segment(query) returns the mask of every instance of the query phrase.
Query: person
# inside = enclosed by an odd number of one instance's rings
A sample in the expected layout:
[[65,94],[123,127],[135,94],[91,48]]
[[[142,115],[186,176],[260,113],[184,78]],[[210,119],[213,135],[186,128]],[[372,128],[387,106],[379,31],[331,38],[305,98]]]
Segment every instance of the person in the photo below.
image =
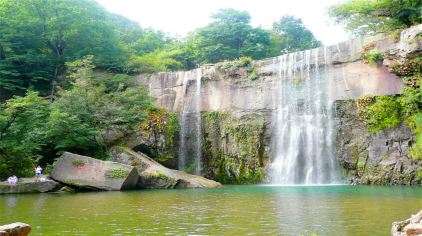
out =
[[42,174],[42,168],[38,165],[35,169],[35,181],[38,182],[40,181],[40,178]]
[[12,176],[10,176],[7,180],[7,181],[9,184],[13,185],[17,184],[18,180],[18,178],[14,175]]
[[8,184],[13,184],[13,179],[11,175],[10,178],[9,176],[7,180]]

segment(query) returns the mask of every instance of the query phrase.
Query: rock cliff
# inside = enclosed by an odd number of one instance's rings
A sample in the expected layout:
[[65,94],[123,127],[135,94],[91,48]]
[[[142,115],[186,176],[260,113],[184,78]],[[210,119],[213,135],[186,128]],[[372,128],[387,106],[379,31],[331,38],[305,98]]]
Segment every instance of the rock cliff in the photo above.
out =
[[[419,184],[417,174],[420,169],[420,162],[409,158],[405,154],[413,139],[410,129],[404,124],[400,127],[375,134],[370,134],[354,112],[354,99],[367,95],[375,96],[400,94],[403,85],[401,79],[388,71],[388,66],[420,54],[422,50],[420,36],[422,32],[422,24],[403,31],[399,37],[389,34],[382,34],[372,37],[355,39],[335,45],[304,52],[299,52],[287,55],[299,71],[310,54],[313,58],[308,63],[311,68],[320,68],[318,77],[323,77],[326,84],[328,98],[336,108],[334,113],[336,124],[335,150],[339,162],[343,168],[345,176],[357,184]],[[201,126],[202,158],[205,176],[227,183],[253,183],[265,181],[265,176],[269,164],[274,157],[275,115],[279,93],[277,85],[283,65],[282,56],[253,62],[247,66],[234,62],[225,62],[201,67],[200,98]],[[148,77],[141,75],[137,77],[137,81],[147,86],[157,105],[166,109],[170,112],[183,113],[187,104],[198,102],[197,79],[189,77],[193,72],[160,72]],[[384,55],[383,62],[375,65],[363,60],[364,54],[369,51],[376,52]],[[172,159],[173,169],[178,157],[176,151],[181,141],[177,139],[166,154],[168,159]],[[151,145],[145,138],[136,140],[131,147]],[[300,83],[301,77],[295,77],[291,82]],[[167,154],[173,153],[172,157]]]

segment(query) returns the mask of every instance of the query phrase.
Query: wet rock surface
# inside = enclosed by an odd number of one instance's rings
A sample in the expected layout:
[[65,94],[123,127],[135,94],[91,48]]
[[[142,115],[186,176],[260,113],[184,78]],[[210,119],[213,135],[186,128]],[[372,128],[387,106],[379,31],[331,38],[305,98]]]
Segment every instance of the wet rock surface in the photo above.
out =
[[392,225],[391,236],[418,236],[422,235],[422,209],[421,211],[414,215],[410,218],[406,220],[398,222],[394,222]]
[[25,193],[42,193],[54,191],[58,190],[61,186],[62,185],[55,181],[48,178],[42,178],[40,182],[35,181],[35,178],[20,178],[17,184],[10,184],[6,182],[0,182],[0,194],[4,194]]
[[31,227],[27,224],[19,222],[15,223],[10,224],[1,226],[0,227],[0,236],[24,236],[28,235],[31,230]]
[[118,162],[128,165],[136,166],[139,174],[139,180],[137,184],[137,188],[146,189],[157,189],[180,188],[213,188],[221,186],[218,182],[204,178],[205,177],[193,175],[180,171],[169,169],[163,166],[149,157],[141,153],[138,153],[128,148],[122,147],[115,147],[111,150],[112,160]]
[[415,185],[422,184],[418,174],[422,169],[422,161],[407,156],[407,151],[414,139],[411,129],[404,123],[397,127],[384,130],[374,133],[370,133],[366,128],[363,121],[358,115],[355,100],[337,101],[335,105],[336,107],[336,137],[337,156],[348,177],[352,179],[352,184],[369,184],[392,185]]

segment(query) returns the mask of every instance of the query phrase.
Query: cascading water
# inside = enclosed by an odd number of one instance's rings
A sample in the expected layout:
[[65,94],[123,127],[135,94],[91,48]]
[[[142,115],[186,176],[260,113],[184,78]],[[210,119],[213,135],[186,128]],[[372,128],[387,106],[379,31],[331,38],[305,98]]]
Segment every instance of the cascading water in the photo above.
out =
[[[333,151],[333,131],[334,125],[332,109],[332,103],[328,96],[328,77],[327,48],[323,52],[323,62],[319,63],[319,48],[305,51],[283,55],[278,58],[279,67],[278,72],[278,90],[275,119],[276,129],[274,149],[275,157],[270,166],[270,177],[273,184],[291,185],[296,184],[330,184],[339,183],[340,179],[339,169]],[[324,65],[320,69],[320,63]]]
[[[201,158],[201,141],[202,137],[201,126],[201,85],[202,69],[200,68],[194,70],[185,72],[183,80],[183,107],[180,116],[180,139],[178,163],[179,170],[187,171],[195,174],[200,175],[202,171]],[[189,91],[189,88],[194,88],[194,91]],[[188,86],[193,83],[197,86]]]

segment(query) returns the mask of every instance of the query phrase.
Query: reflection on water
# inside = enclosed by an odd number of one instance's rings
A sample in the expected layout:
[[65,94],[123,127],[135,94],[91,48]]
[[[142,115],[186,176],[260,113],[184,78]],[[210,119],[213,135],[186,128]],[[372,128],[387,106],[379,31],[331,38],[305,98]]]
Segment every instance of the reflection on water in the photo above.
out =
[[407,218],[422,208],[422,188],[394,187],[336,186],[226,186],[220,189],[202,190],[153,190],[122,192],[108,192],[69,194],[45,194],[0,196],[0,224],[21,221],[33,225],[32,235],[50,235],[54,234],[69,235],[148,235],[153,234],[184,235],[307,235],[314,233],[321,235],[388,235],[392,222]]

